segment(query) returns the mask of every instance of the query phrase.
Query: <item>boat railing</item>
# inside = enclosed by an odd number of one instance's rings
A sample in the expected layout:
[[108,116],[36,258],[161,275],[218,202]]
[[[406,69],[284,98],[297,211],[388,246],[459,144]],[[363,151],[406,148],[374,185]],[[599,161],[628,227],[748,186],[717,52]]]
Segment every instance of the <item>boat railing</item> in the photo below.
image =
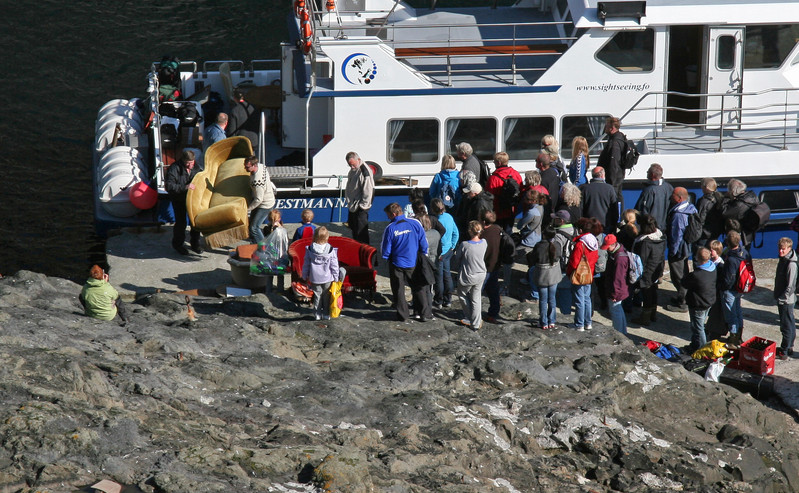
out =
[[[413,61],[435,59],[441,59],[444,67],[424,69],[416,67],[419,72],[433,79],[446,78],[446,85],[452,86],[454,75],[485,73],[487,68],[466,68],[464,62],[470,58],[481,59],[483,66],[491,60],[508,59],[497,66],[491,66],[489,71],[496,76],[510,73],[509,82],[515,86],[519,75],[531,72],[545,72],[549,65],[524,67],[518,65],[523,58],[548,57],[560,57],[577,38],[573,36],[551,36],[553,31],[558,32],[558,27],[572,25],[571,21],[547,21],[510,23],[484,23],[462,24],[447,23],[433,24],[390,24],[385,22],[385,17],[374,20],[380,24],[371,23],[351,25],[341,22],[341,16],[336,16],[337,22],[323,21],[332,17],[319,12],[311,16],[314,27],[314,36],[323,35],[345,40],[349,33],[375,35],[394,50],[396,58],[413,65]],[[410,39],[396,34],[404,30],[410,30],[439,33],[436,37],[421,35]],[[473,38],[458,37],[458,30],[471,29],[481,32],[481,37]],[[489,37],[482,37],[484,33],[493,31],[497,34]],[[529,36],[530,32],[540,31],[542,36]],[[363,12],[357,12],[367,17]]]
[[[668,143],[676,131],[691,131],[693,148],[719,152],[765,144],[785,150],[792,144],[799,144],[799,134],[797,130],[797,115],[799,111],[799,88],[775,88],[752,92],[706,93],[686,93],[675,91],[651,91],[641,96],[631,108],[620,117],[626,134],[632,132],[646,135],[648,153],[657,153],[669,148]],[[606,140],[600,138],[589,149],[599,148]],[[677,98],[681,98],[685,102],[674,104]],[[675,115],[683,115],[683,119],[676,119]]]
[[203,62],[202,68],[203,76],[207,76],[207,72],[218,72],[223,65],[226,63],[232,73],[238,71],[241,78],[249,77],[253,77],[256,71],[271,70],[280,70],[281,59],[254,59],[247,64],[241,60],[211,60]]

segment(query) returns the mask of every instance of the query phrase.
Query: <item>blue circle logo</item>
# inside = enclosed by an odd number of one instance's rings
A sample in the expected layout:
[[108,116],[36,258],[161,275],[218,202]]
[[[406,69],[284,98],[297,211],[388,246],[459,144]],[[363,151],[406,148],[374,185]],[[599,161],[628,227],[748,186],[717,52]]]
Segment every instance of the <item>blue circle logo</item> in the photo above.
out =
[[355,53],[346,58],[342,66],[342,74],[345,80],[351,84],[356,85],[369,85],[375,80],[377,73],[377,65],[371,57],[363,53]]

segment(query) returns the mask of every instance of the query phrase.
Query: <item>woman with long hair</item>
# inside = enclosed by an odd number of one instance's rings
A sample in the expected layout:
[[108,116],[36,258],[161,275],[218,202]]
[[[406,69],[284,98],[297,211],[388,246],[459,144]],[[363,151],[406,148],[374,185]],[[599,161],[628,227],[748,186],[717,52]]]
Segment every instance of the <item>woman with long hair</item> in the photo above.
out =
[[572,141],[572,159],[570,164],[568,173],[570,182],[578,187],[588,182],[586,174],[590,165],[589,150],[587,140],[581,136],[577,136]]

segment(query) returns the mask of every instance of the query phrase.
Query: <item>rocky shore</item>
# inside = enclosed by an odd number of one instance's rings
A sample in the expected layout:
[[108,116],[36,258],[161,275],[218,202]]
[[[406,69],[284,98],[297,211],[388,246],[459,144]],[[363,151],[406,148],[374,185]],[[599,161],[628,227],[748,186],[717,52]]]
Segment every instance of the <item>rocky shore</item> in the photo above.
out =
[[[456,307],[430,322],[394,323],[386,299],[378,294],[374,307],[359,298],[350,298],[343,317],[327,322],[313,321],[309,311],[274,293],[235,298],[193,297],[189,306],[184,295],[157,292],[137,297],[127,326],[84,318],[78,300],[79,284],[23,271],[0,280],[0,355],[3,360],[0,419],[0,492],[75,491],[106,478],[146,492],[254,491],[299,492],[442,492],[625,491],[789,492],[799,490],[799,448],[793,415],[774,409],[730,387],[706,381],[676,364],[658,359],[626,337],[598,324],[590,332],[534,330],[526,320],[488,326],[476,333],[451,322],[460,314]],[[529,313],[531,307],[507,298],[504,314]]]

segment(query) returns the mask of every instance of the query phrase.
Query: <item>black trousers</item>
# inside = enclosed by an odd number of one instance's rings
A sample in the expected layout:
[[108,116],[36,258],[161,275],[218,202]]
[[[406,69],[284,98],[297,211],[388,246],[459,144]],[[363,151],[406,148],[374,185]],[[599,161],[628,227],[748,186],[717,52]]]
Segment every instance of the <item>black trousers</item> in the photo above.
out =
[[687,257],[681,259],[669,257],[668,261],[670,273],[670,278],[677,292],[676,297],[680,305],[684,305],[687,289],[682,285],[682,281],[689,272],[689,258]]
[[407,299],[405,295],[405,290],[406,286],[410,286],[412,274],[415,268],[401,268],[389,263],[389,270],[390,284],[394,300],[394,304],[397,314],[399,320],[404,321],[408,319],[410,314]]
[[369,243],[369,227],[368,210],[359,208],[355,211],[349,211],[348,220],[348,225],[352,232],[353,238],[355,240],[368,245]]
[[[173,247],[184,246],[186,235],[185,231],[188,223],[187,218],[186,194],[181,194],[180,196],[170,197],[175,217],[175,221],[173,229],[173,236],[172,243]],[[190,234],[190,240],[192,247],[196,247],[199,243],[200,236],[200,232],[192,228]]]

